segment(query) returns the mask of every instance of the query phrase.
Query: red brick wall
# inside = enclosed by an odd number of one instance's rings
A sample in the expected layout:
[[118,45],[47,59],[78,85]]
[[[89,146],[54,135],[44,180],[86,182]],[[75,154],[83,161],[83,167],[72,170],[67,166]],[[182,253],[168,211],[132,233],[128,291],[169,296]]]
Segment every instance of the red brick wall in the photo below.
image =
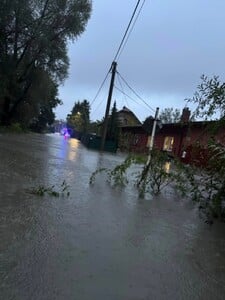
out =
[[[218,142],[225,146],[225,128],[220,129],[218,133],[214,135],[208,130],[205,124],[198,122],[190,124],[192,126],[187,125],[175,124],[168,124],[164,125],[162,129],[156,132],[154,146],[155,147],[160,150],[163,150],[164,143],[165,137],[169,136],[174,138],[173,148],[171,154],[181,159],[183,162],[190,163],[200,164],[201,165],[207,162],[207,148],[209,139],[213,137],[217,143]],[[147,144],[148,140],[148,134],[144,131],[142,127],[129,127],[122,129],[123,133],[128,133],[132,134],[132,138],[129,147],[129,151],[140,153],[146,153],[148,150]],[[186,152],[186,156],[183,160],[182,155],[184,149]]]

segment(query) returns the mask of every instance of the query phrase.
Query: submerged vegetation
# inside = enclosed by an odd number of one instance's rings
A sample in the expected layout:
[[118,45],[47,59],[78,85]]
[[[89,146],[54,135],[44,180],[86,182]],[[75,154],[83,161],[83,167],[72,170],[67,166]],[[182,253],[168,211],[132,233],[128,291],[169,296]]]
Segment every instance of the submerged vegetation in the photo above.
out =
[[[225,221],[225,148],[223,144],[218,141],[213,140],[213,134],[212,139],[209,143],[205,153],[208,153],[207,157],[203,157],[208,161],[203,168],[201,163],[196,162],[197,167],[190,165],[185,165],[176,159],[170,160],[167,154],[157,150],[153,150],[147,162],[143,165],[141,170],[136,174],[136,178],[130,176],[134,182],[140,197],[145,197],[148,193],[156,195],[168,186],[173,187],[175,191],[197,203],[199,209],[207,218],[211,224],[213,217]],[[198,105],[193,117],[197,117],[208,119],[216,115],[220,116],[217,122],[216,128],[212,128],[214,131],[224,127],[225,117],[225,83],[221,83],[216,75],[211,79],[204,75],[201,77],[202,83],[197,87],[197,91],[192,99],[187,100]],[[96,175],[103,171],[107,173],[107,180],[115,185],[119,185],[126,186],[129,182],[127,172],[132,165],[138,162],[136,158],[129,157],[121,164],[111,170],[107,169],[98,170],[92,174],[90,183],[93,183]]]
[[139,197],[146,197],[148,194],[157,195],[164,189],[169,186],[182,196],[187,198],[198,204],[199,211],[203,212],[207,222],[215,218],[225,221],[225,185],[224,181],[225,175],[225,152],[224,148],[218,145],[212,144],[208,147],[211,152],[211,157],[206,168],[199,168],[192,166],[183,164],[179,161],[175,159],[171,160],[166,153],[157,150],[153,150],[147,163],[141,165],[139,171],[134,172],[131,176],[129,172],[133,165],[139,163],[140,165],[140,160],[131,155],[122,163],[111,169],[104,168],[98,169],[90,176],[90,184],[94,184],[97,175],[101,173],[106,173],[106,181],[110,183],[113,187],[121,186],[122,187],[132,184],[137,190]]
[[[140,197],[144,197],[148,193],[156,195],[160,193],[167,185],[173,182],[179,182],[179,176],[177,176],[177,169],[171,168],[169,173],[168,169],[171,163],[170,159],[166,153],[157,150],[153,150],[150,158],[147,163],[143,159],[138,156],[132,155],[128,156],[125,161],[118,165],[112,169],[103,168],[99,169],[92,173],[90,180],[90,184],[93,184],[97,175],[103,172],[106,174],[106,180],[113,186],[125,186],[130,183],[136,187]],[[135,163],[143,166],[139,168],[139,170],[130,174],[129,171]],[[179,162],[174,160],[173,166],[181,164]]]
[[64,180],[61,185],[57,187],[54,185],[53,185],[49,187],[43,186],[45,185],[40,185],[29,190],[27,191],[31,194],[39,196],[43,196],[48,195],[53,197],[57,197],[64,196],[69,197],[70,195],[69,189],[69,185],[67,184],[65,180]]

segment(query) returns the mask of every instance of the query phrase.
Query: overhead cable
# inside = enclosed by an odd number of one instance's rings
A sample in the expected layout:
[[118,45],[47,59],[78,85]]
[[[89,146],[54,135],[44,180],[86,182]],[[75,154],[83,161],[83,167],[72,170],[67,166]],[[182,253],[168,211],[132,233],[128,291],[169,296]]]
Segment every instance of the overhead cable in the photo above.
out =
[[[143,2],[139,11],[135,19],[130,31],[129,30],[136,13],[137,10],[141,0],[138,0],[135,7],[129,22],[126,30],[119,46],[113,61],[115,61],[118,59],[122,52],[126,44],[133,29],[138,17],[139,16],[145,2],[145,0],[143,0]],[[95,96],[91,102],[90,107],[94,103],[98,96],[111,70],[111,68],[110,68],[104,79],[97,92]]]
[[117,70],[117,73],[127,86],[139,99],[155,113],[155,111],[142,97],[138,95],[138,94],[127,82],[121,75]]
[[124,90],[121,80],[119,76],[117,76],[117,81],[118,81],[121,88],[121,91],[124,96],[124,97],[126,104],[127,108],[129,106],[128,103],[125,92],[124,91]]
[[105,101],[104,97],[102,100],[98,105],[93,111],[92,114],[94,114],[98,109],[99,111],[100,106],[102,105],[103,101]]
[[114,85],[115,90],[116,89],[126,96],[137,104],[139,105],[140,103],[136,100],[127,94],[119,88],[118,87]]
[[122,53],[124,49],[131,34],[133,30],[135,25],[138,18],[145,3],[145,0],[143,0],[143,2],[139,10],[135,19],[129,32],[126,38],[126,40],[125,40],[120,52],[118,55],[117,61],[118,60]]
[[124,41],[125,40],[127,35],[132,22],[138,7],[140,3],[140,0],[138,0],[134,10],[131,17],[126,30],[119,46],[115,56],[114,59],[114,61],[116,61],[120,51],[123,45]]
[[103,86],[104,85],[107,78],[111,70],[111,68],[110,68],[105,77],[97,92],[95,96],[91,102],[90,107],[92,105],[98,96]]

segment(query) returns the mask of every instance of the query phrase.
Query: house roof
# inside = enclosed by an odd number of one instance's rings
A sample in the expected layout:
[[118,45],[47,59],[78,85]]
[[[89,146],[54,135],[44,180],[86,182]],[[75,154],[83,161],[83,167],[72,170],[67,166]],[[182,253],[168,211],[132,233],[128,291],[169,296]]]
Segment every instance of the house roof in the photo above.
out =
[[209,125],[216,124],[220,121],[216,121],[214,120],[212,121],[191,121],[183,123],[184,122],[170,123],[162,124],[164,128],[167,127],[176,127],[193,126],[204,126]]
[[125,106],[123,106],[123,108],[119,111],[118,112],[118,113],[123,112],[133,113],[132,114],[134,113]]
[[[125,106],[122,109],[117,112],[120,118],[120,115],[122,119],[124,115],[129,115],[134,119],[132,120],[136,120],[134,121],[137,123],[130,126],[136,125],[134,126],[143,124],[141,122],[133,112]],[[128,124],[123,124],[126,125]]]

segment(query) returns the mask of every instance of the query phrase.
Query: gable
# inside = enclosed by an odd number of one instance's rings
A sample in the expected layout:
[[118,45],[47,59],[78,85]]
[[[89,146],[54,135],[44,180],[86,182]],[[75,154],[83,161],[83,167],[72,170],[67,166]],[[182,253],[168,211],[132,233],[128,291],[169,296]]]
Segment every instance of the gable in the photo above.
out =
[[141,125],[141,123],[140,121],[133,112],[124,106],[123,109],[117,112],[119,124],[120,124],[120,127],[125,126],[132,126]]

